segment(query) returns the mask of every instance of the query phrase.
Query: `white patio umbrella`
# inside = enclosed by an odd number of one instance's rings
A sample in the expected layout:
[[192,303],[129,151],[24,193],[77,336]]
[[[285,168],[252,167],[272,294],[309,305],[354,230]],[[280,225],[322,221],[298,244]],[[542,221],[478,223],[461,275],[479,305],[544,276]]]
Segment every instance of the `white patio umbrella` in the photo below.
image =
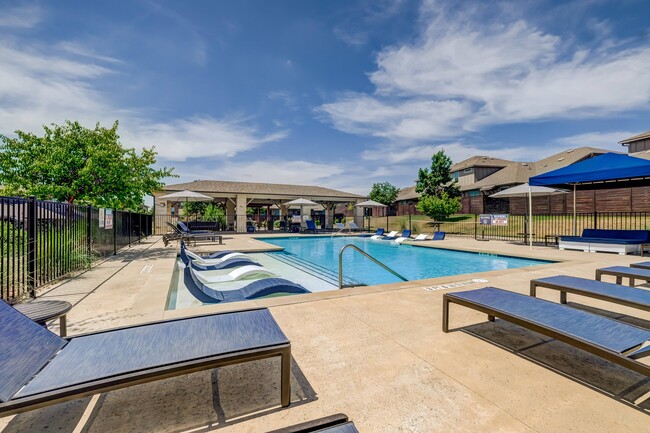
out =
[[[378,202],[373,200],[368,200],[355,204],[355,207],[364,207],[362,208],[371,207],[387,207],[387,205]],[[387,218],[387,226],[388,224],[388,214],[386,214]],[[369,221],[369,225],[368,229],[370,230],[370,219]]]
[[319,206],[319,203],[306,199],[305,199],[301,197],[300,199],[296,199],[285,203],[284,204],[288,206],[300,206],[301,222],[301,227],[304,220],[303,215],[303,207],[306,206]]
[[532,196],[541,196],[567,193],[570,191],[562,189],[539,186],[531,186],[527,183],[526,183],[497,192],[488,197],[493,198],[528,197],[528,210],[529,214],[528,227],[530,249],[532,249],[532,218],[533,214],[532,209]]
[[213,197],[207,195],[192,191],[188,190],[183,190],[169,194],[159,197],[161,199],[180,202],[191,202],[212,201]]

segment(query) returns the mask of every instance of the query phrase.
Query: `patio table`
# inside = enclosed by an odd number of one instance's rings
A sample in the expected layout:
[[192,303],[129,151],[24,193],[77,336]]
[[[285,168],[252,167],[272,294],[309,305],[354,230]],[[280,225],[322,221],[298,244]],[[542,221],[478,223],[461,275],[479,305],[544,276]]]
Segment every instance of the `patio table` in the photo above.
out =
[[66,301],[54,300],[40,300],[17,304],[13,306],[16,310],[23,314],[35,322],[43,326],[46,326],[47,321],[58,318],[60,322],[60,336],[64,338],[67,334],[67,321],[66,316],[72,307],[72,304]]

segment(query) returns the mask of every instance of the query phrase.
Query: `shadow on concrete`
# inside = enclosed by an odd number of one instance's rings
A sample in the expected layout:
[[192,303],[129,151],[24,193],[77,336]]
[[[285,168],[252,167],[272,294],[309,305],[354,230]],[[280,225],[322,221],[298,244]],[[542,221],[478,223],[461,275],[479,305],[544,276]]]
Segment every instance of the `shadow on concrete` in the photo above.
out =
[[465,332],[512,352],[541,366],[564,376],[574,381],[589,387],[615,400],[628,405],[646,413],[650,410],[650,398],[635,405],[636,400],[650,392],[650,378],[610,362],[584,351],[505,321],[498,319],[494,322],[486,322],[461,328]]
[[[93,406],[89,397],[17,415],[8,424],[2,433],[35,432],[52,432],[71,433],[76,430],[84,433],[115,432],[140,432],[161,431],[174,433],[187,431],[200,432],[215,430],[274,412],[288,410],[280,406],[280,358],[273,358],[219,368],[135,386],[102,394]],[[292,357],[291,394],[291,407],[317,400],[317,395]],[[78,426],[85,411],[89,412],[86,422]]]

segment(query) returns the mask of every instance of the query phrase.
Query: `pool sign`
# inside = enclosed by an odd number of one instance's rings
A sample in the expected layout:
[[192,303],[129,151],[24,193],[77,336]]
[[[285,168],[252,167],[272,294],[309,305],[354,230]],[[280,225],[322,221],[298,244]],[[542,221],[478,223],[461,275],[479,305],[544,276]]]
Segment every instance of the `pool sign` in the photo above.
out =
[[486,225],[507,226],[508,224],[508,214],[479,214],[479,225]]
[[492,225],[505,226],[509,225],[508,224],[508,214],[493,214],[492,217]]
[[108,230],[109,229],[113,229],[113,213],[112,209],[106,209],[105,212],[105,219],[104,228]]
[[104,228],[105,224],[105,209],[103,208],[99,208],[99,217],[98,215],[99,221],[99,228]]
[[490,214],[481,214],[479,217],[479,223],[482,225],[491,225],[492,223],[492,215]]

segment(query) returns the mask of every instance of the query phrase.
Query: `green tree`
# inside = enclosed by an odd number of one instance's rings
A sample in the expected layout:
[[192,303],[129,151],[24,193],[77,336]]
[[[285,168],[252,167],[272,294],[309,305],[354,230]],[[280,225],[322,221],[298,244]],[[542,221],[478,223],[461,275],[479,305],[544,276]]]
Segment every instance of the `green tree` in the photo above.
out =
[[369,197],[370,199],[389,206],[394,203],[396,199],[399,192],[399,188],[395,186],[388,182],[381,183],[374,183],[370,192]]
[[43,137],[17,130],[15,139],[0,134],[0,183],[4,185],[6,193],[15,194],[33,195],[41,199],[51,199],[71,203],[79,201],[97,206],[121,209],[140,209],[144,196],[162,188],[162,178],[174,175],[171,168],[154,169],[156,151],[144,148],[139,155],[135,150],[122,147],[117,132],[118,124],[117,120],[111,128],[104,128],[97,123],[94,129],[85,128],[77,122],[66,121],[63,125],[44,126]]
[[440,150],[431,157],[431,168],[420,168],[418,172],[418,179],[416,183],[416,192],[424,196],[433,196],[440,197],[443,191],[450,197],[460,197],[460,190],[458,184],[451,176],[450,169],[453,161],[445,154],[444,150]]
[[461,209],[461,204],[460,197],[451,197],[444,191],[442,191],[439,196],[421,196],[417,205],[417,209],[431,218],[436,221],[441,221],[447,218]]
[[226,215],[224,210],[221,206],[214,204],[209,204],[205,209],[202,218],[203,221],[211,221],[218,222],[224,226],[226,222]]

